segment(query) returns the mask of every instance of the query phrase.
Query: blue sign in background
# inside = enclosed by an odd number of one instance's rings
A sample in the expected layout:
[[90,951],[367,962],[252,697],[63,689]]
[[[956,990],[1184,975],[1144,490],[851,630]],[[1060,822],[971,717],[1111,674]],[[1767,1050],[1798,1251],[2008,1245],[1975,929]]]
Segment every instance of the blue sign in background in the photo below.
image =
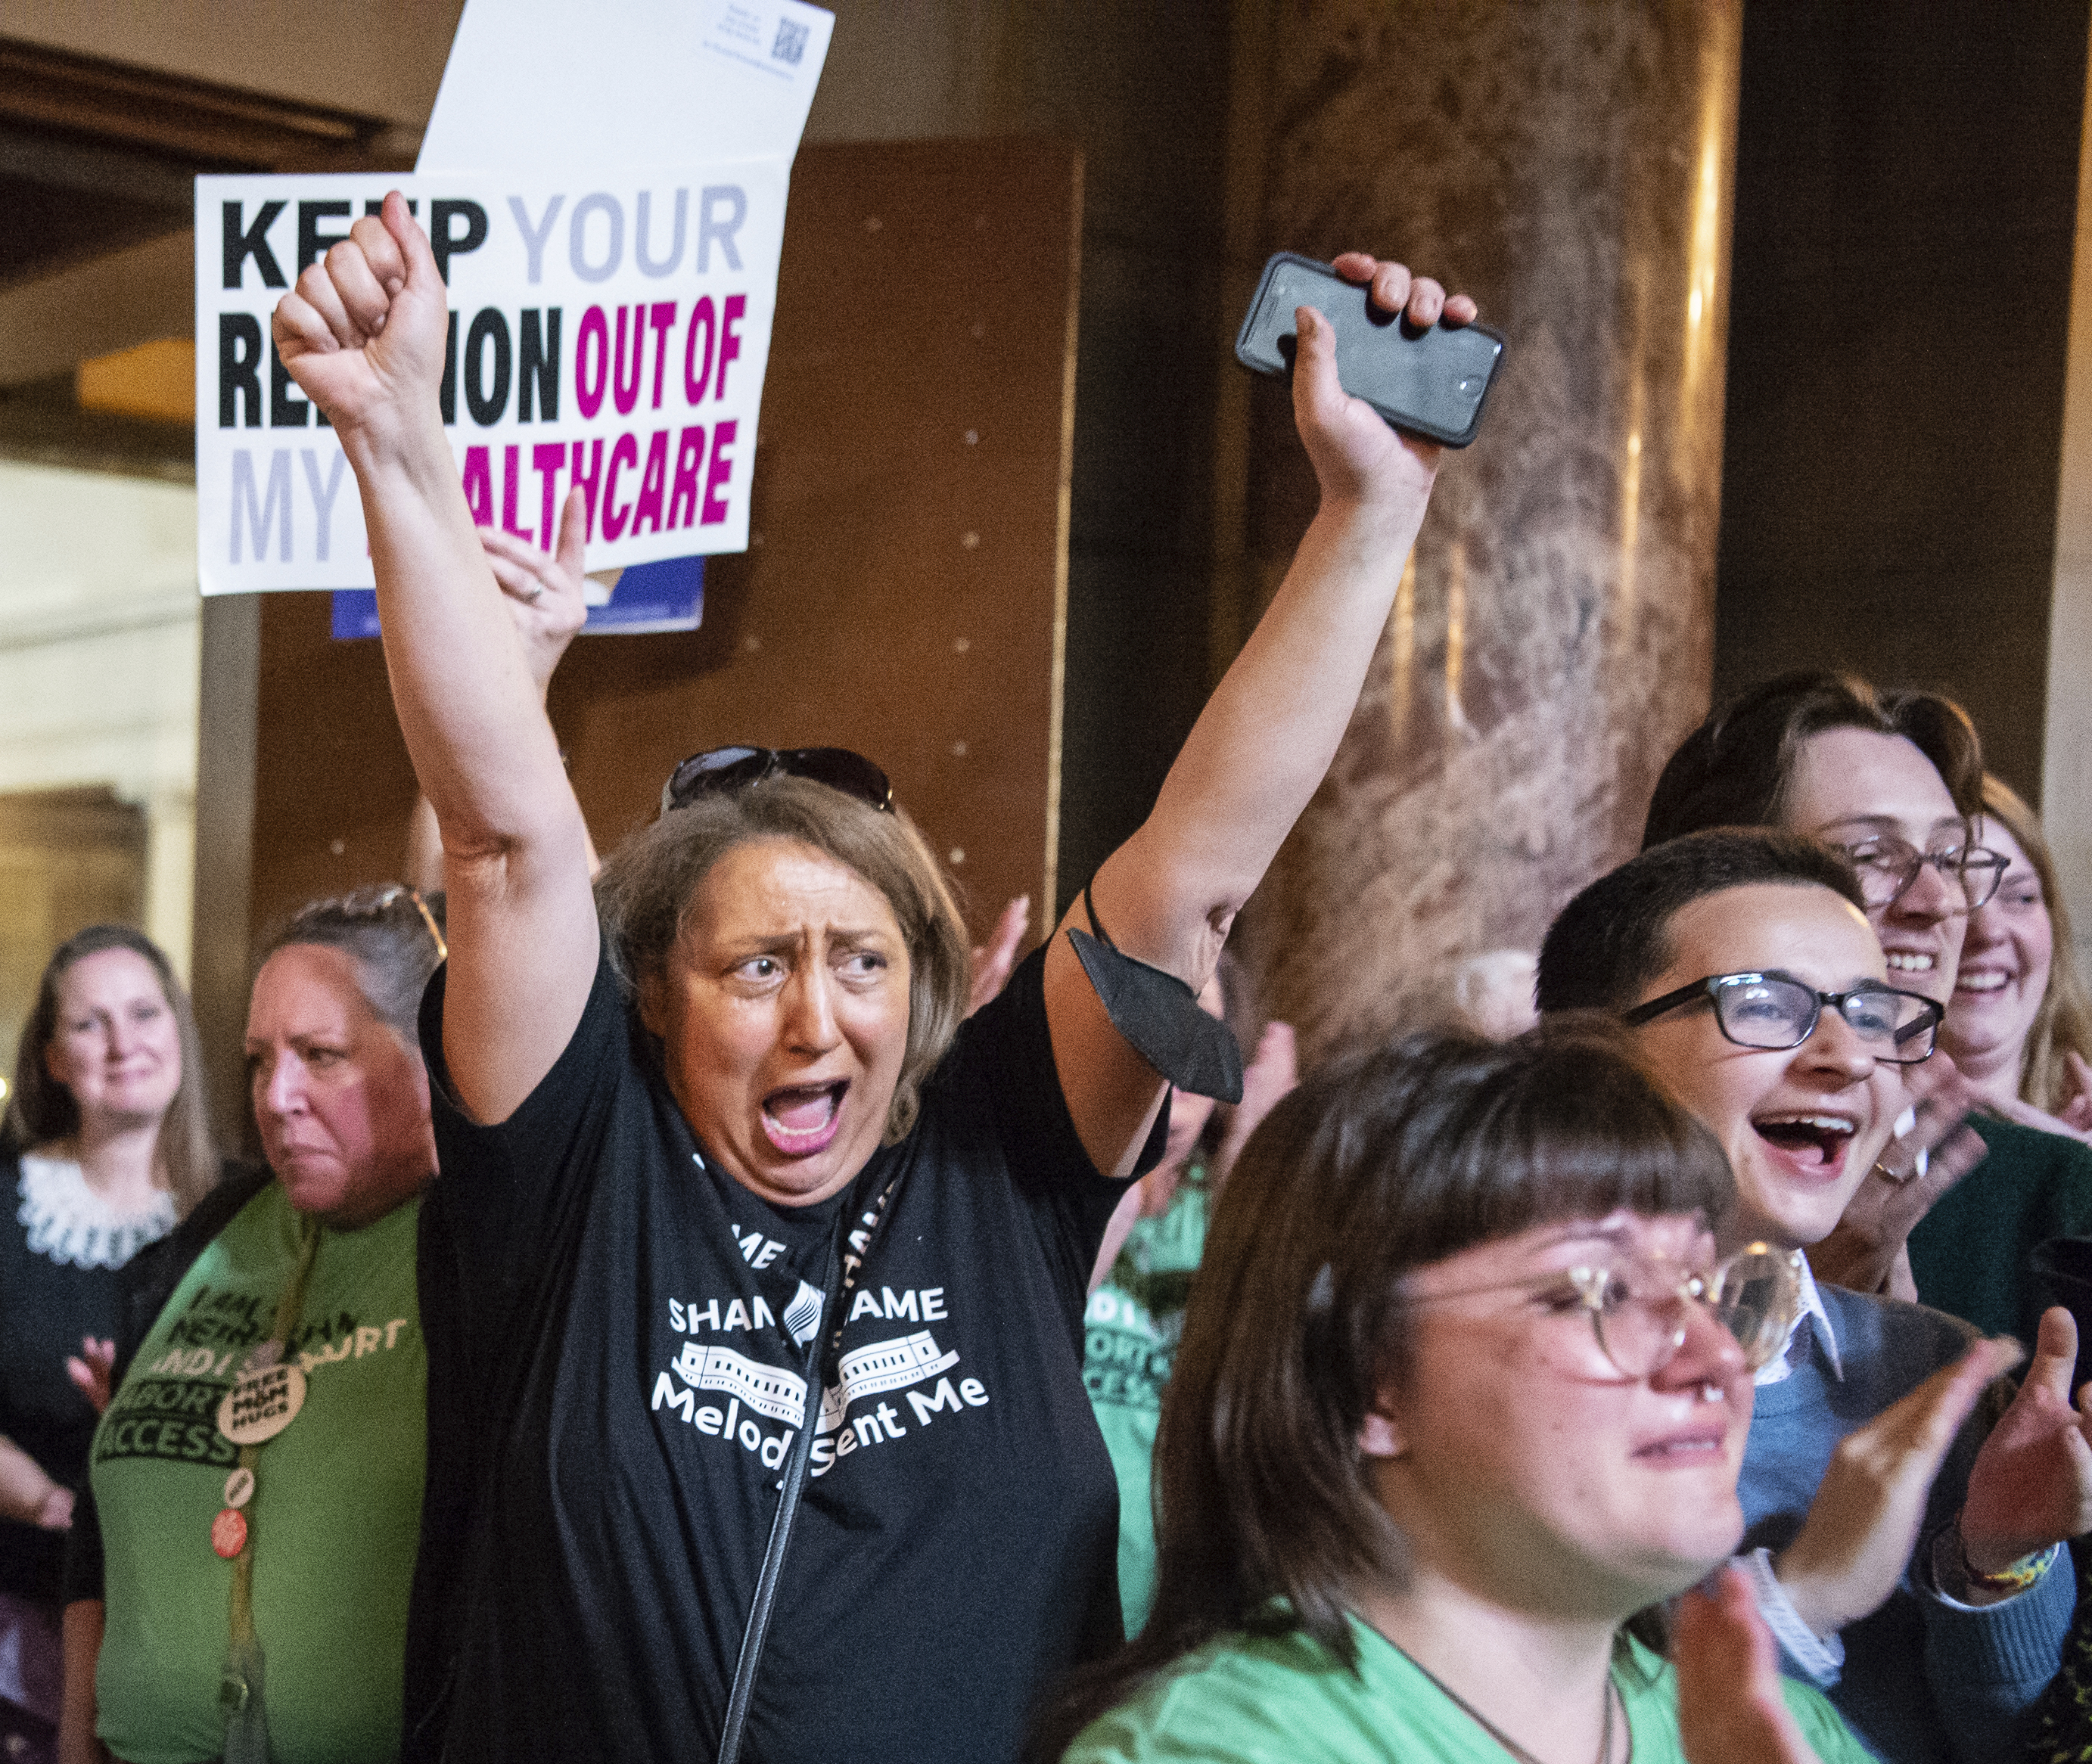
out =
[[[590,609],[585,632],[632,634],[693,628],[701,623],[705,559],[699,556],[630,566],[625,570],[607,604]],[[363,639],[379,636],[375,590],[342,590],[332,594],[332,636],[337,639]]]

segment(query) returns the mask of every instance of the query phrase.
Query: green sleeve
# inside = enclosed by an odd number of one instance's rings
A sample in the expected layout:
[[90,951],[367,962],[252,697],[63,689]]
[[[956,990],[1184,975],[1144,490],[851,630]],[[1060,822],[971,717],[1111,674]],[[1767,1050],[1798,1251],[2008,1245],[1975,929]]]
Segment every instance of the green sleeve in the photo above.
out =
[[1783,1689],[1788,1706],[1822,1764],[1878,1764],[1874,1754],[1852,1733],[1833,1705],[1818,1690],[1792,1679],[1782,1679]]

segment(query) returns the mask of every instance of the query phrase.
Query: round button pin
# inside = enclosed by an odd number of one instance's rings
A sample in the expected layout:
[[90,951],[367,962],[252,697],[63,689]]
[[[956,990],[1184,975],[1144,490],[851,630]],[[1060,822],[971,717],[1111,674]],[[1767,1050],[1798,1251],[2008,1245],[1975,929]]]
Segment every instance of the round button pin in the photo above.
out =
[[211,1528],[211,1542],[214,1552],[222,1559],[229,1560],[239,1555],[247,1540],[249,1525],[242,1512],[229,1507],[221,1511],[214,1518]]
[[235,1469],[227,1477],[224,1490],[224,1501],[227,1507],[231,1509],[244,1508],[252,1498],[255,1487],[255,1477],[253,1469],[242,1466]]
[[298,1366],[283,1364],[241,1375],[221,1401],[217,1417],[218,1430],[227,1439],[238,1445],[259,1444],[274,1438],[294,1421],[305,1399],[308,1380]]

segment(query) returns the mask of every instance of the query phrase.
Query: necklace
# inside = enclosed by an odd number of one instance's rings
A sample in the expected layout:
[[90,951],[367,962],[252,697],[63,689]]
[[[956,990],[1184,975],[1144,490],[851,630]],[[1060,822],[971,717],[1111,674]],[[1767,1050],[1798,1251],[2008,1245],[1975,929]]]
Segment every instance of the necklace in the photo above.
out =
[[[1437,1689],[1480,1727],[1519,1764],[1542,1764],[1538,1759],[1403,1649],[1397,1649]],[[1614,1727],[1614,1711],[1616,1693],[1609,1670],[1606,1681],[1601,1738],[1596,1764],[1610,1764]]]

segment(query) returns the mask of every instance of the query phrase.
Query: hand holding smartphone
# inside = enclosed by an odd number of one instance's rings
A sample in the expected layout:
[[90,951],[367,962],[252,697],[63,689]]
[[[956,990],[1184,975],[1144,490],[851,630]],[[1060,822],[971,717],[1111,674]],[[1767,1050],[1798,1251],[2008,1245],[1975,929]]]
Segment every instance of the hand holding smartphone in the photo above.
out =
[[1334,329],[1337,365],[1343,386],[1398,429],[1455,448],[1468,446],[1478,432],[1484,403],[1502,355],[1504,339],[1486,326],[1436,324],[1418,331],[1401,317],[1373,308],[1367,286],[1347,281],[1327,264],[1288,252],[1269,260],[1237,338],[1236,358],[1254,371],[1283,377],[1290,370],[1296,342],[1295,313],[1304,304],[1320,312]]

